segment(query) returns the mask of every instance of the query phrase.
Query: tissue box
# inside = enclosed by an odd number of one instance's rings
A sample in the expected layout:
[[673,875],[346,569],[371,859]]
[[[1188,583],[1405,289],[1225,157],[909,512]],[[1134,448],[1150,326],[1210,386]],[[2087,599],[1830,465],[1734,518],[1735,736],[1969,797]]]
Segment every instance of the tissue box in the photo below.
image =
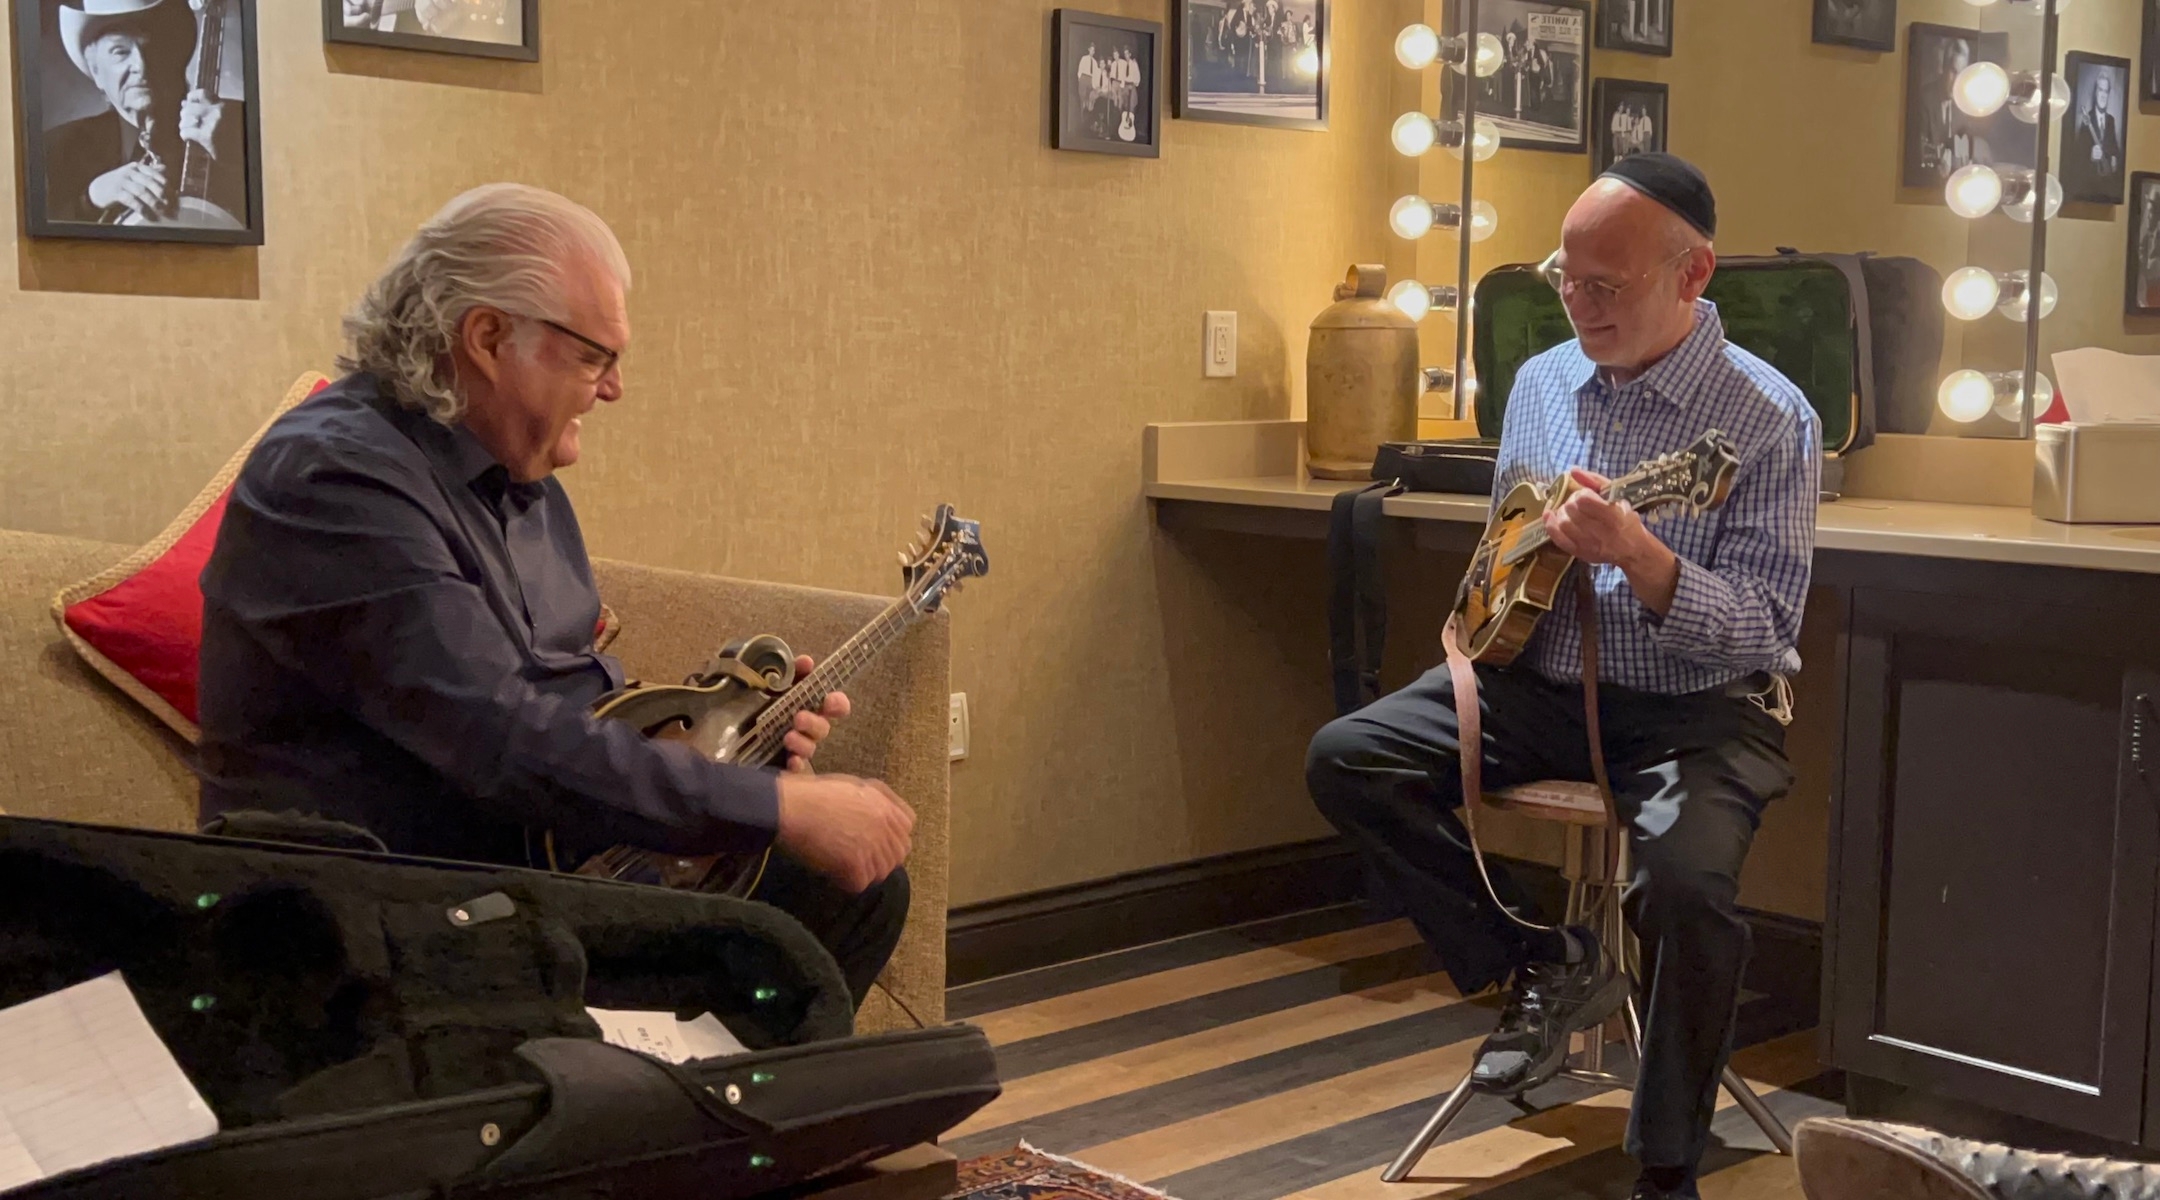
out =
[[2160,422],[2106,422],[2102,423],[2057,423],[2035,426],[2035,459],[2032,509],[2036,516],[2065,523],[2160,523]]

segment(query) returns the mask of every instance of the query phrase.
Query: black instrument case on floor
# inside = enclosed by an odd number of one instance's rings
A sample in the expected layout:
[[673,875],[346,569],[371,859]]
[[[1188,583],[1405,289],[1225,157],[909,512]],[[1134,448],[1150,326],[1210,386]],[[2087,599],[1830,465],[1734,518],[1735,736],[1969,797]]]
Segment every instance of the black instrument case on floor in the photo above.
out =
[[[105,1163],[7,1193],[8,1200],[229,1197],[304,1200],[475,1197],[733,1200],[779,1190],[937,1138],[998,1095],[994,1058],[981,1031],[963,1026],[854,1038],[848,990],[833,960],[800,925],[772,908],[721,897],[562,875],[295,844],[0,818],[0,1007],[8,1007],[119,970],[153,1026],[221,1122],[211,1140]],[[752,1053],[674,1065],[602,1042],[586,1007],[714,1014]]]

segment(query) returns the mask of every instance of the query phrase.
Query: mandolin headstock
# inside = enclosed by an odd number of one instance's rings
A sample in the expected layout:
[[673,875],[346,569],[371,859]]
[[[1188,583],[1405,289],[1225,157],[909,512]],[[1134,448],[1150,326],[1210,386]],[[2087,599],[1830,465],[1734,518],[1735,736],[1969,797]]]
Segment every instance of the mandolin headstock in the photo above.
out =
[[1651,460],[1616,482],[1611,499],[1626,501],[1637,511],[1652,519],[1674,509],[1697,515],[1722,505],[1729,497],[1739,464],[1738,455],[1729,438],[1718,430],[1709,430],[1688,447]]
[[987,575],[989,564],[981,541],[979,523],[959,517],[951,506],[940,504],[935,513],[925,516],[917,538],[899,557],[908,592],[922,612],[935,611],[946,596],[957,591],[966,579]]

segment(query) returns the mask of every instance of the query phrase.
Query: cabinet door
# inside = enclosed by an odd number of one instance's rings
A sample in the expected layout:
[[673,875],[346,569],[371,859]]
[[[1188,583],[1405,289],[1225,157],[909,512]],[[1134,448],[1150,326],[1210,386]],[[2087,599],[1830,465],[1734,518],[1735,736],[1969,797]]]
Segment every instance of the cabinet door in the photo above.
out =
[[2149,619],[2028,603],[1865,589],[1855,591],[1849,647],[1845,770],[1836,823],[1839,839],[1831,1057],[1837,1066],[1905,1086],[2125,1142],[2139,1141],[2143,1120],[2155,892],[2156,824],[2151,751],[2132,761],[2133,722],[2150,722],[2160,691]]

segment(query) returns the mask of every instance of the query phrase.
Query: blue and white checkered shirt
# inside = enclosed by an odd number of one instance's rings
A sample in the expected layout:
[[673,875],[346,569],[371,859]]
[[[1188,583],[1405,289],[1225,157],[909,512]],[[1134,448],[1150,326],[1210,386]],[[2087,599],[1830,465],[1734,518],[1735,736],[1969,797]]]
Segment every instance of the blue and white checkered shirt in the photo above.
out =
[[[1595,568],[1602,680],[1660,694],[1716,688],[1757,671],[1798,672],[1797,639],[1812,565],[1821,470],[1819,419],[1797,387],[1763,359],[1728,343],[1714,303],[1698,300],[1696,329],[1675,350],[1627,386],[1614,388],[1572,340],[1528,361],[1516,377],[1505,415],[1495,481],[1495,501],[1524,480],[1548,485],[1575,466],[1614,478],[1659,455],[1682,449],[1713,427],[1731,438],[1740,463],[1727,503],[1699,516],[1673,510],[1652,529],[1680,558],[1680,573],[1670,612],[1661,620],[1638,600],[1618,566]],[[1581,631],[1570,582],[1517,661],[1556,681],[1581,678]]]

